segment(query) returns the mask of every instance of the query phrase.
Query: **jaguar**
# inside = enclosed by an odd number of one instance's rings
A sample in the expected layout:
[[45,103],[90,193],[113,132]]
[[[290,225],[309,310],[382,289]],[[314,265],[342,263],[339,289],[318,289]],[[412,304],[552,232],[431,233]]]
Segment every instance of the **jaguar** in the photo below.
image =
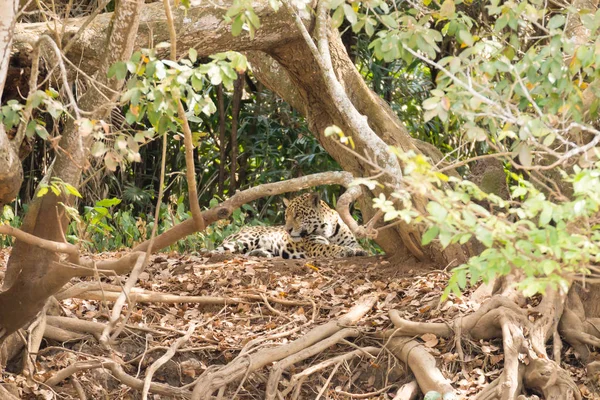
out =
[[269,227],[262,226],[244,227],[238,232],[226,238],[215,252],[226,252],[239,253],[257,256],[270,257],[279,256],[286,259],[293,258],[331,257],[336,258],[369,255],[366,251],[360,246],[351,230],[343,221],[337,212],[329,207],[320,197],[319,193],[307,193],[290,200],[284,199],[285,209],[285,225]]

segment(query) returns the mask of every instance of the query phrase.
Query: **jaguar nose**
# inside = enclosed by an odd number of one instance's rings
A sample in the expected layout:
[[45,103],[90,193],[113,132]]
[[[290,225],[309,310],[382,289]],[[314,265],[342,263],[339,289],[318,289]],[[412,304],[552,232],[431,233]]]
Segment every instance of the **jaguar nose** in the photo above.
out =
[[289,234],[291,234],[293,230],[293,228],[288,228],[287,230]]
[[301,237],[303,238],[307,236],[308,236],[308,234],[307,230],[303,229],[300,234]]

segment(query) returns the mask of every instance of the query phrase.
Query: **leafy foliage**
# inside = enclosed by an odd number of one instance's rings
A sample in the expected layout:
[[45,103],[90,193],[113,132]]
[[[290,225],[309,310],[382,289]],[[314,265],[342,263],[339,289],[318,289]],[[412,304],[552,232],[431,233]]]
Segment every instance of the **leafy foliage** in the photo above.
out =
[[[573,187],[573,199],[556,202],[551,201],[531,183],[515,175],[512,177],[519,184],[512,187],[512,201],[506,201],[495,195],[485,193],[470,181],[447,176],[434,170],[422,155],[395,153],[404,163],[406,190],[393,193],[391,201],[383,196],[375,200],[374,206],[383,211],[385,221],[400,218],[408,222],[424,222],[428,227],[422,238],[425,245],[437,239],[443,248],[454,243],[464,244],[475,239],[485,247],[481,254],[472,258],[465,264],[455,268],[445,293],[453,292],[458,295],[469,283],[474,284],[480,279],[486,282],[514,271],[521,277],[517,286],[528,296],[539,292],[543,293],[549,288],[567,290],[569,283],[575,276],[592,272],[599,251],[600,227],[598,216],[600,208],[600,165],[585,170],[576,167],[572,175],[564,174],[563,179]],[[430,199],[425,212],[421,212],[414,207],[411,198],[414,193]],[[443,189],[442,183],[450,183],[453,189]],[[485,202],[494,212],[482,206],[480,202]],[[400,202],[401,207],[397,206],[394,201]]]

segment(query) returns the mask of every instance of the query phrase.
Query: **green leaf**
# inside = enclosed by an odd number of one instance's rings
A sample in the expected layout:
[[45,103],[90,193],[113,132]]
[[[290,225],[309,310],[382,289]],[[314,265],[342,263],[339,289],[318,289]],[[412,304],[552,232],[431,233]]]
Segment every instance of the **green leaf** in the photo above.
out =
[[28,124],[26,130],[26,135],[28,138],[32,138],[36,132],[36,129],[37,123],[35,120],[31,120]]
[[369,37],[373,36],[373,35],[375,32],[376,21],[374,21],[371,17],[367,17],[365,21],[365,32]]
[[493,237],[492,232],[491,232],[486,228],[482,226],[478,226],[475,230],[476,238],[483,244],[487,247],[489,248],[493,246]]
[[422,239],[422,244],[424,245],[428,245],[437,236],[439,232],[439,228],[437,225],[433,225],[423,234]]
[[467,271],[463,269],[457,271],[456,274],[457,283],[460,289],[463,290],[464,290],[467,284]]
[[117,205],[121,203],[121,200],[116,198],[112,198],[110,199],[103,199],[96,202],[96,207],[111,207]]
[[519,156],[519,161],[523,167],[530,167],[532,164],[532,155],[529,146],[524,143],[521,143],[519,147],[518,158]]
[[353,10],[352,6],[348,4],[344,4],[343,7],[344,13],[346,17],[346,18],[352,25],[356,24],[356,23],[358,19],[356,12]]
[[542,212],[540,213],[539,220],[539,225],[540,227],[545,226],[549,223],[552,218],[552,216],[553,210],[551,205],[547,202],[545,202],[543,206]]
[[390,15],[386,14],[380,16],[382,22],[389,28],[393,29],[397,29],[398,27],[398,21]]
[[44,186],[40,188],[37,194],[37,197],[42,197],[46,194],[47,194],[49,190],[48,186]]
[[470,47],[473,46],[474,42],[473,35],[472,37],[471,33],[466,30],[460,30],[458,34],[459,38],[461,42]]
[[124,62],[117,62],[110,67],[108,71],[108,78],[111,78],[116,77],[116,79],[121,80],[125,78],[127,73],[127,64]]
[[196,49],[192,48],[190,48],[188,52],[189,54],[189,58],[192,63],[194,63],[197,61],[197,57],[198,53],[197,53]]
[[77,197],[82,198],[82,196],[75,187],[67,183],[64,183],[64,186],[67,192]]
[[338,7],[335,11],[332,16],[332,24],[334,28],[338,28],[342,25],[344,18],[344,10],[342,7]]
[[49,134],[44,126],[40,125],[41,124],[36,124],[35,129],[36,134],[41,138],[41,139],[46,140],[49,138]]
[[443,222],[446,218],[448,213],[446,209],[441,205],[438,203],[434,201],[430,201],[427,205],[427,210],[432,217],[436,222]]
[[252,9],[250,9],[245,12],[248,21],[253,27],[257,29],[260,28],[260,19]]
[[443,248],[445,248],[451,243],[453,236],[452,232],[451,232],[444,230],[440,232],[439,236],[440,244],[441,244]]
[[440,19],[449,19],[454,16],[456,9],[455,4],[453,0],[445,0],[440,8],[439,15],[440,15]]
[[560,27],[564,25],[566,19],[564,15],[554,15],[549,21],[547,25],[548,30],[549,29],[555,29]]

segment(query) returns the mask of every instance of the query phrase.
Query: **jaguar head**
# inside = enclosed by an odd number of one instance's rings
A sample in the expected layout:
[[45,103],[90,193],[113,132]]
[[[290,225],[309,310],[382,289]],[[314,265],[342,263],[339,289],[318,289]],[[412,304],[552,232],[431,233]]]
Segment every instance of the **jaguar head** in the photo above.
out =
[[322,217],[321,202],[319,193],[307,193],[293,199],[292,200],[284,199],[284,204],[286,205],[285,218],[285,229],[288,233],[293,241],[298,242],[310,235],[315,234],[320,234],[319,230],[321,225]]

